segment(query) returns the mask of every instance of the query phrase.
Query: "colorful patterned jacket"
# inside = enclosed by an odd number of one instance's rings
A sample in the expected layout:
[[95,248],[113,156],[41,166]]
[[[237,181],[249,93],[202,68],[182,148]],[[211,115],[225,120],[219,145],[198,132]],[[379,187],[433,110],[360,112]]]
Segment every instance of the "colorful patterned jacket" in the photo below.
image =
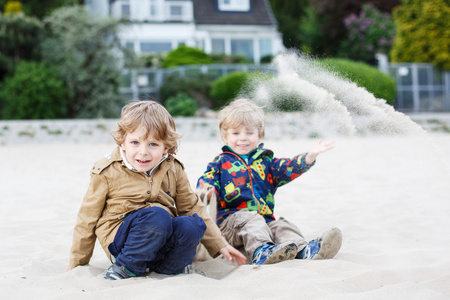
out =
[[311,168],[314,164],[308,166],[305,162],[306,153],[290,158],[274,158],[272,150],[264,149],[262,144],[257,148],[248,154],[248,163],[244,158],[233,152],[227,145],[222,148],[223,152],[215,158],[209,163],[205,172],[199,179],[203,179],[207,188],[214,187],[217,195],[217,224],[220,224],[229,215],[241,209],[247,209],[251,211],[256,211],[265,218],[267,222],[275,220],[274,213],[274,195],[277,188],[293,180]]

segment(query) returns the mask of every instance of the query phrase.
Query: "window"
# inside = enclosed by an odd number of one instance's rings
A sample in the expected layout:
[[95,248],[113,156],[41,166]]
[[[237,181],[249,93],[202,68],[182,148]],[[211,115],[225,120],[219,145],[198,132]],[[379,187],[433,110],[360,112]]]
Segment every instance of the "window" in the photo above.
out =
[[152,18],[152,19],[156,18],[161,15],[160,8],[161,7],[160,2],[159,0],[150,0],[150,15]]
[[225,41],[222,39],[213,39],[211,40],[212,46],[212,53],[225,53]]
[[140,45],[140,52],[143,53],[154,53],[161,54],[161,53],[170,51],[172,49],[171,44],[171,42],[141,42]]
[[272,40],[268,39],[261,39],[259,40],[260,56],[261,58],[266,56],[270,56],[273,55],[272,46]]
[[129,49],[133,49],[134,51],[134,43],[129,41],[128,40],[125,44],[125,47]]
[[231,53],[234,55],[245,55],[249,60],[253,60],[254,56],[253,46],[253,42],[252,40],[242,39],[241,40],[235,39],[236,40],[231,40]]
[[218,7],[220,11],[249,11],[250,9],[250,5],[249,0],[218,0]]
[[130,17],[130,5],[128,4],[122,4],[121,7],[121,17],[125,19],[129,19]]
[[175,18],[180,19],[182,15],[182,8],[181,6],[177,6],[174,5],[170,6],[170,14],[172,18]]

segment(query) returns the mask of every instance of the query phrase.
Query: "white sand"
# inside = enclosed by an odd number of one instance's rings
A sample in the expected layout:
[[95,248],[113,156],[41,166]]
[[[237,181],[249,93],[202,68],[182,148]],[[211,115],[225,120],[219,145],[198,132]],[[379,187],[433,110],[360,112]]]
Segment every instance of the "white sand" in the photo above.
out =
[[[276,199],[276,216],[283,216],[296,223],[310,240],[333,226],[340,227],[344,236],[343,246],[335,259],[323,261],[290,261],[254,269],[251,265],[240,266],[230,275],[220,280],[194,275],[181,275],[170,277],[155,276],[114,282],[103,279],[101,274],[110,264],[101,248],[97,246],[90,264],[65,273],[68,261],[76,215],[88,183],[91,164],[114,147],[114,143],[102,144],[49,144],[0,146],[3,160],[0,169],[2,217],[0,221],[0,299],[275,299],[450,299],[450,134],[431,134],[418,137],[373,137],[337,138],[335,149],[319,157],[318,163],[311,171],[278,191]],[[179,158],[185,163],[192,185],[221,147],[220,142],[198,142],[182,141]],[[308,150],[315,140],[301,140],[265,141],[266,147],[272,148],[278,156],[290,156]],[[199,264],[214,277],[219,277],[234,267],[220,259]]]

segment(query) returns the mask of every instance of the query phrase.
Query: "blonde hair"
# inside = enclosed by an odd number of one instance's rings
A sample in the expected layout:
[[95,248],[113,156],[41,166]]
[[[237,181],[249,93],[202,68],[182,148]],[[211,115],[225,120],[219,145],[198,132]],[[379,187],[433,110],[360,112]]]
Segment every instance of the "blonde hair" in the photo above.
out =
[[265,119],[263,109],[250,100],[243,98],[232,101],[219,112],[219,127],[221,136],[224,137],[228,129],[234,129],[239,127],[244,126],[248,128],[257,128],[258,132],[260,138],[263,138],[265,134]]
[[139,101],[129,103],[122,108],[120,121],[119,121],[117,129],[111,131],[111,134],[116,142],[120,146],[124,141],[127,133],[131,133],[141,128],[145,128],[145,135],[144,137],[146,140],[151,133],[154,138],[163,142],[165,147],[169,153],[175,154],[178,147],[178,141],[182,136],[176,132],[176,126],[172,117],[162,105],[154,101]]

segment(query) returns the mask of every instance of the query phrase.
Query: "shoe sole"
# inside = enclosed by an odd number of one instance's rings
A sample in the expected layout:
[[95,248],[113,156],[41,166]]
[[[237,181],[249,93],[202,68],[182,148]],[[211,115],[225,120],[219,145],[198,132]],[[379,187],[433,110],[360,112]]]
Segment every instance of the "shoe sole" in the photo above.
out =
[[339,251],[342,244],[342,235],[341,231],[337,228],[334,228],[324,234],[321,238],[322,240],[320,249],[318,253],[312,258],[313,260],[324,259],[330,259],[334,257],[338,252]]
[[269,255],[266,260],[263,264],[272,264],[282,262],[282,261],[294,259],[298,252],[298,249],[295,243],[290,243],[288,242],[284,244],[281,244],[279,249]]

